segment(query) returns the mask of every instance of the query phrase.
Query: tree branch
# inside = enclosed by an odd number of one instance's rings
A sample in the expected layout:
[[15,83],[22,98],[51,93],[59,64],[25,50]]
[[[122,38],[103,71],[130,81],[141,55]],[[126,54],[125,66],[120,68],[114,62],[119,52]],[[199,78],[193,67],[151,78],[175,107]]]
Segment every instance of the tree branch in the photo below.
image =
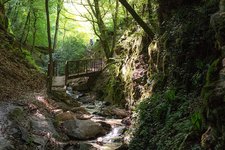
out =
[[135,20],[143,29],[148,35],[152,40],[154,36],[154,34],[153,32],[149,27],[141,18],[130,5],[126,0],[119,0],[120,2],[127,10],[132,16]]

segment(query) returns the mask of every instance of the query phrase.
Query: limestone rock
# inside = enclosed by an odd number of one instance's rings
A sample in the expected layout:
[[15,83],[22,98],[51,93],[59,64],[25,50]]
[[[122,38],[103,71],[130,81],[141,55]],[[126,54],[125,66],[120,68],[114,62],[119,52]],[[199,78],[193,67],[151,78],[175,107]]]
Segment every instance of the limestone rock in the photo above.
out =
[[14,148],[9,141],[3,138],[0,138],[0,148],[1,150],[14,149]]
[[52,111],[54,112],[53,113],[56,115],[63,113],[63,110],[61,109],[56,109]]
[[124,118],[128,116],[130,114],[124,109],[122,109],[111,106],[112,107],[107,107],[103,109],[102,108],[102,112],[100,114],[104,116],[113,116],[117,118]]
[[52,135],[58,135],[52,122],[51,119],[43,117],[44,116],[32,116],[31,118],[30,116],[31,123],[31,127],[34,132],[41,133],[48,133]]
[[34,143],[39,144],[44,150],[44,148],[48,141],[48,138],[44,136],[32,135],[32,139]]
[[105,131],[103,127],[98,123],[96,123],[90,120],[68,120],[70,121],[65,121],[63,124],[63,126],[67,135],[73,138],[78,139],[84,140],[93,138],[98,136],[101,135],[105,134]]
[[76,108],[72,108],[71,111],[77,114],[77,113],[80,114],[86,114],[90,115],[90,113],[83,107],[74,107]]
[[79,107],[80,105],[78,102],[73,100],[72,97],[71,97],[68,95],[67,94],[65,91],[53,91],[52,94],[52,98],[57,101],[60,102],[62,102],[70,106],[75,107]]
[[76,119],[76,115],[72,112],[71,111],[67,111],[67,112],[60,113],[57,115],[56,116],[57,121],[63,121],[72,120]]
[[71,108],[71,106],[69,106],[63,102],[56,102],[57,107],[58,109],[62,109],[64,111],[70,110]]
[[225,51],[224,53],[222,46],[223,48],[225,45],[225,41],[224,43],[225,37],[224,38],[225,28],[225,12],[218,12],[216,13],[211,16],[211,20],[210,21],[211,25],[215,31],[216,33],[216,38],[219,44],[219,46],[223,52],[222,53],[223,57],[225,55]]
[[82,120],[87,120],[92,118],[93,116],[92,115],[84,114],[76,114],[77,119]]

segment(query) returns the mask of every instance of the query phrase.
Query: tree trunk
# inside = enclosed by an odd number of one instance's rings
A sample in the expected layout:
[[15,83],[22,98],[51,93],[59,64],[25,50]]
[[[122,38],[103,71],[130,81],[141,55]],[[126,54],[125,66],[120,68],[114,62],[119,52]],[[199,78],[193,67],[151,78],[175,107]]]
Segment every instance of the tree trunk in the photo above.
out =
[[28,26],[27,31],[25,37],[23,42],[22,42],[24,46],[26,44],[27,40],[30,30],[30,17],[28,23],[27,28]]
[[116,0],[116,4],[115,13],[113,17],[113,21],[114,27],[113,26],[114,31],[112,32],[114,32],[112,40],[111,54],[110,55],[112,56],[114,52],[114,48],[116,43],[117,31],[117,26],[118,18],[118,14],[119,2],[120,1]]
[[22,46],[23,39],[25,35],[25,31],[27,27],[28,23],[30,19],[30,8],[29,11],[27,15],[25,23],[23,29],[20,39],[20,48],[21,50]]
[[8,24],[8,20],[5,14],[5,9],[4,2],[1,0],[0,1],[0,29],[7,30]]
[[107,60],[112,57],[109,46],[108,41],[106,30],[106,28],[101,16],[101,14],[99,6],[99,0],[94,0],[95,11],[97,20],[97,22],[101,36],[100,40],[103,48],[106,55]]
[[130,5],[126,0],[119,0],[121,4],[125,7],[132,16],[143,29],[148,35],[152,40],[154,36],[154,34],[150,28],[148,26],[141,18]]
[[53,45],[53,53],[55,51],[57,44],[57,38],[59,26],[59,21],[61,9],[62,5],[61,7],[62,3],[62,0],[58,0],[57,7],[57,14],[55,26],[55,31]]
[[32,46],[31,53],[33,53],[35,45],[36,37],[37,27],[36,26],[37,20],[37,16],[35,11],[33,11],[34,18],[33,29],[33,33]]
[[51,94],[52,92],[52,85],[53,69],[53,65],[52,54],[51,41],[51,37],[50,24],[49,11],[48,0],[45,0],[46,15],[47,27],[48,43],[49,59],[48,77],[47,86],[47,90],[48,94]]
[[63,30],[64,28],[63,34],[62,47],[63,49],[64,47],[65,40],[66,34],[66,25],[67,21],[64,22],[64,26]]

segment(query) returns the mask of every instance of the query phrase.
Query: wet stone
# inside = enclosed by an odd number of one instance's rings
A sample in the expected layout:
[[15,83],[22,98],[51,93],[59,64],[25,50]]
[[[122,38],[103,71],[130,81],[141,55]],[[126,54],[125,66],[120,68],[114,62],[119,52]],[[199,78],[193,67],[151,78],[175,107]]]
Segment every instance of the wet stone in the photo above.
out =
[[93,122],[95,121],[87,120],[80,120],[76,119],[78,120],[73,120],[65,121],[63,124],[64,129],[65,127],[65,131],[68,136],[73,138],[78,139],[84,140],[94,138],[100,135],[106,134],[104,128],[98,123]]

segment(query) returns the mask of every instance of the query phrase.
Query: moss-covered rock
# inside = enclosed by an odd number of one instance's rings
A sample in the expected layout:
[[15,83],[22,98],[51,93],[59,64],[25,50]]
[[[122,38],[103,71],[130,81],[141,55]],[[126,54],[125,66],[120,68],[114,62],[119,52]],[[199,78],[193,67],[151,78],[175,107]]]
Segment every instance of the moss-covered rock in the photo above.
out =
[[219,60],[214,61],[210,67],[209,68],[208,72],[206,85],[204,87],[202,91],[202,97],[204,101],[204,109],[203,114],[204,120],[205,125],[209,127],[208,128],[202,136],[202,140],[201,142],[202,146],[206,149],[209,148],[213,148],[220,149],[225,146],[223,143],[225,143],[225,141],[224,137],[225,137],[224,131],[225,125],[224,127],[225,121],[225,110],[225,91],[224,78],[221,78],[220,74],[221,72],[220,71],[222,67],[222,63],[221,59],[217,59]]
[[14,121],[18,122],[18,123],[24,120],[26,115],[23,109],[23,108],[18,107],[9,112],[9,118]]
[[[218,47],[221,51],[223,56],[225,56],[225,48],[224,50],[225,46],[225,9],[223,12],[223,8],[220,8],[222,9],[220,11],[216,13],[211,16],[211,25],[213,28],[216,34],[215,35],[217,41],[216,42],[216,43]],[[222,4],[224,5],[224,3],[220,4],[222,5]],[[225,6],[222,6],[223,7]]]
[[[156,83],[153,88],[153,95],[140,103],[136,113],[134,113],[134,122],[133,127],[135,130],[130,132],[134,133],[130,145],[130,149],[195,149],[201,149],[200,145],[201,139],[201,134],[206,125],[202,122],[204,115],[202,117],[201,110],[202,104],[206,105],[210,103],[210,106],[220,106],[222,95],[212,96],[210,95],[215,94],[215,89],[221,66],[220,52],[214,47],[215,37],[214,31],[210,26],[210,17],[206,16],[205,13],[209,13],[213,14],[217,11],[218,1],[208,1],[201,4],[193,3],[187,7],[173,8],[166,20],[162,32],[159,36],[158,45],[157,49],[162,51],[158,52],[155,50],[155,54],[152,52],[154,49],[152,49],[154,43],[150,44],[149,50],[150,58],[150,66],[147,74],[149,75],[148,79],[149,83],[154,79]],[[205,78],[207,75],[207,83],[202,92],[203,97],[211,100],[209,101],[201,102],[201,90],[205,83]],[[221,113],[221,109],[215,113]],[[212,114],[212,118],[214,118],[213,113]]]

